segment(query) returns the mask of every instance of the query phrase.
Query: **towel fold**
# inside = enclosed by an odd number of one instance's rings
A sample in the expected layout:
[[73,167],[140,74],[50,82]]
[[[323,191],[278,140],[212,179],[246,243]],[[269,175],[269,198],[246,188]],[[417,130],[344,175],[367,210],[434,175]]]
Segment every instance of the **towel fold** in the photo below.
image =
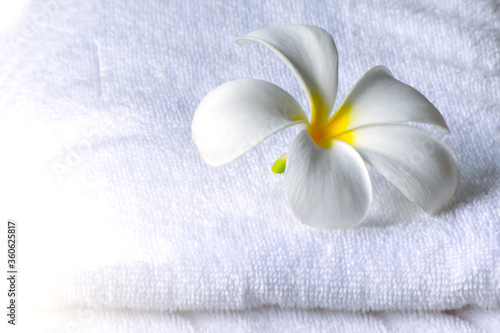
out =
[[440,312],[403,312],[399,311],[359,313],[347,311],[312,310],[302,309],[281,309],[273,307],[267,307],[248,311],[222,311],[182,312],[174,313],[155,311],[142,311],[99,309],[86,309],[70,308],[55,314],[51,312],[39,312],[32,314],[34,319],[29,328],[39,332],[40,322],[48,328],[47,332],[213,332],[337,332],[341,333],[362,332],[384,333],[389,332],[399,333],[418,332],[452,332],[456,333],[475,332],[497,332],[500,325],[500,314],[498,310],[487,311],[469,307],[444,313]]

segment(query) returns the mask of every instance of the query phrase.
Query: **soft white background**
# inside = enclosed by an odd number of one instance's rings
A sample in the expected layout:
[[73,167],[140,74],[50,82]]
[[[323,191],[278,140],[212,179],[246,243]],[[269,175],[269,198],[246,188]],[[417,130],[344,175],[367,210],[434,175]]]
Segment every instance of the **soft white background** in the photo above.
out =
[[[21,325],[35,325],[38,331],[78,332],[95,331],[332,331],[495,331],[499,321],[500,283],[499,140],[500,64],[500,9],[496,1],[336,1],[331,3],[304,1],[249,2],[223,1],[108,1],[32,0],[19,18],[3,25],[0,40],[0,218],[17,220],[19,227]],[[274,160],[286,151],[297,130],[280,133],[230,165],[215,170],[203,164],[190,140],[190,124],[197,105],[207,92],[226,81],[248,77],[269,80],[290,92],[307,109],[305,96],[289,69],[271,52],[259,45],[237,46],[232,39],[256,29],[294,23],[314,24],[332,33],[339,52],[339,86],[337,107],[355,81],[374,65],[386,65],[398,79],[417,88],[441,111],[452,133],[442,137],[457,154],[462,178],[455,198],[437,216],[428,216],[373,171],[374,204],[365,224],[347,231],[311,229],[295,219],[285,199],[282,176],[269,171]]]

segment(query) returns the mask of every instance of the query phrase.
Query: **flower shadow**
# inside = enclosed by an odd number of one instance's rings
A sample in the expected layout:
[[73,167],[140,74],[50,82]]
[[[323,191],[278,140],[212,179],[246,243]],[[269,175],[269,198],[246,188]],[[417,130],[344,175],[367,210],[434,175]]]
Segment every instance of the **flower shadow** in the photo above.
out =
[[[372,210],[365,221],[361,226],[371,228],[385,227],[392,225],[403,225],[430,217],[443,217],[447,215],[454,216],[456,210],[466,206],[475,205],[485,197],[496,185],[495,181],[491,181],[491,170],[485,169],[475,173],[472,178],[469,173],[463,175],[455,195],[447,204],[438,211],[430,215],[409,200],[391,184],[384,178],[377,174],[372,173],[371,177],[374,181],[374,194]],[[383,205],[383,201],[391,201],[392,205]]]
[[479,175],[473,179],[468,178],[461,181],[455,195],[450,202],[439,211],[437,215],[442,215],[450,213],[460,207],[470,205],[481,200],[496,186],[494,181],[487,181],[487,172],[486,171]]

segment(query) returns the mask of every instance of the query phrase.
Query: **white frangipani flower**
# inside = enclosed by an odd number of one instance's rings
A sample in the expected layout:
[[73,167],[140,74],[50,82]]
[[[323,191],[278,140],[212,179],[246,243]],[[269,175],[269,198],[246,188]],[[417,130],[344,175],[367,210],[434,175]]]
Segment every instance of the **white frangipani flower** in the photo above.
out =
[[249,79],[228,82],[211,91],[201,102],[194,115],[192,126],[192,138],[203,160],[211,166],[221,166],[234,160],[273,134],[291,126],[298,125],[304,128],[293,141],[287,156],[280,157],[273,167],[274,172],[283,172],[286,160],[285,183],[286,194],[293,211],[303,223],[316,227],[350,227],[362,222],[371,207],[372,189],[365,162],[369,164],[398,188],[405,196],[428,212],[434,212],[447,202],[454,194],[459,181],[458,162],[453,152],[444,142],[420,128],[402,124],[402,122],[415,122],[431,124],[442,134],[448,134],[449,130],[441,114],[423,95],[413,88],[395,79],[387,68],[380,66],[373,68],[359,80],[335,113],[331,116],[337,89],[338,59],[336,47],[332,38],[326,31],[314,26],[292,25],[255,31],[235,40],[240,44],[258,42],[270,48],[290,67],[302,85],[310,102],[311,116],[309,120],[299,103],[287,92],[275,85],[265,81]]

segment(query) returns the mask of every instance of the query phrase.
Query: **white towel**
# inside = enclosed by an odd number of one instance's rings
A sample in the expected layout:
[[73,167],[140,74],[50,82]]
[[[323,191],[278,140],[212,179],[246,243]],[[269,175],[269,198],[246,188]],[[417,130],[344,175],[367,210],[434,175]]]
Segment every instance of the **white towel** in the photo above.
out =
[[[20,303],[34,311],[42,307],[56,316],[64,309],[97,309],[100,322],[116,322],[125,331],[161,331],[166,322],[174,321],[178,331],[196,330],[181,323],[187,311],[201,325],[232,323],[258,322],[247,327],[247,331],[260,330],[260,323],[280,323],[289,330],[310,326],[322,331],[322,323],[348,320],[357,332],[373,324],[373,331],[396,329],[398,323],[405,324],[406,313],[427,326],[450,331],[481,330],[481,314],[494,318],[500,305],[500,190],[499,186],[500,14],[496,1],[382,1],[369,4],[362,1],[339,1],[329,5],[312,1],[252,2],[154,1],[130,3],[111,1],[33,0],[19,23],[0,36],[0,179],[1,220],[13,219],[18,222]],[[202,163],[190,138],[190,125],[196,106],[207,92],[229,80],[251,77],[270,81],[286,89],[307,109],[307,100],[292,73],[273,53],[259,45],[237,46],[232,39],[256,29],[293,23],[314,24],[332,33],[339,51],[339,88],[337,106],[359,77],[375,65],[387,65],[396,78],[417,88],[441,111],[452,133],[443,138],[458,155],[462,180],[454,200],[437,216],[428,216],[373,171],[374,204],[364,224],[352,230],[318,230],[303,225],[293,216],[285,197],[282,177],[269,170],[275,159],[285,153],[295,133],[294,128],[278,134],[227,167],[214,169]],[[20,307],[19,322],[29,322]]]
[[166,311],[141,311],[125,309],[67,309],[57,312],[39,312],[30,314],[30,324],[25,326],[32,331],[40,332],[40,323],[43,322],[47,332],[63,332],[67,333],[86,332],[239,332],[336,332],[340,333],[361,332],[396,332],[400,333],[415,332],[433,332],[437,333],[448,332],[497,332],[500,325],[500,311],[477,309],[469,307],[455,311],[439,312],[404,312],[400,311],[382,312],[367,312],[335,311],[320,309],[281,309],[274,307],[265,307],[257,309],[244,311],[204,311],[171,313]]

